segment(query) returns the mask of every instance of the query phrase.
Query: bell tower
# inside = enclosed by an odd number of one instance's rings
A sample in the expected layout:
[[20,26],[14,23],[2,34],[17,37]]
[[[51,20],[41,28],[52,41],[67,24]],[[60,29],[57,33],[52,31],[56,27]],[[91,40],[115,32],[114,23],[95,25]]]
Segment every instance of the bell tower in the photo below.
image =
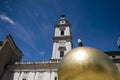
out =
[[72,38],[71,31],[71,27],[65,16],[66,15],[61,15],[61,17],[57,24],[55,26],[55,31],[53,39],[53,47],[52,58],[50,59],[62,59],[62,58],[66,53],[72,49]]

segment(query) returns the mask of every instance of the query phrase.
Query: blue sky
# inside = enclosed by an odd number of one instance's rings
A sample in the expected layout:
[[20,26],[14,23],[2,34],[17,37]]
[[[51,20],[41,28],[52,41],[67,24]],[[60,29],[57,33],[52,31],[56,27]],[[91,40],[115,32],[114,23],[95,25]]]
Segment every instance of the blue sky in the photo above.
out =
[[74,48],[78,46],[77,43],[77,38],[81,38],[84,46],[90,46],[98,49],[102,51],[120,51],[117,47],[117,40],[120,35],[120,1],[118,0],[0,0],[0,40],[4,40],[7,34],[11,34],[16,44],[24,54],[23,61],[34,60],[47,60],[51,58],[52,52],[52,38],[54,35],[54,26],[58,21],[61,15],[61,14],[65,14],[68,20],[71,25],[71,29],[73,37],[73,46]]

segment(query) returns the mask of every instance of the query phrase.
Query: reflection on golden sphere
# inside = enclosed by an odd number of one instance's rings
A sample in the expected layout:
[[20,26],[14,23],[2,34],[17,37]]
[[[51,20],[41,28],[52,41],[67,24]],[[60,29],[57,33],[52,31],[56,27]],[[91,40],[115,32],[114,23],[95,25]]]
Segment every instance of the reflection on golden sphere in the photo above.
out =
[[118,72],[117,68],[111,59],[109,59],[109,57],[102,52],[93,48],[87,47],[81,47],[73,49],[64,56],[58,68],[58,80],[120,80],[119,75],[119,70]]

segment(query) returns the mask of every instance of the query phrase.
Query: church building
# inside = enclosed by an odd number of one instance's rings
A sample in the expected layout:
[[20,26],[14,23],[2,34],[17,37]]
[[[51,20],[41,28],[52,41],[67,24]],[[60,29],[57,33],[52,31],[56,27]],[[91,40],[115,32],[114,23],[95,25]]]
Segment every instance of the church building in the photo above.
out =
[[[23,54],[20,50],[16,45],[11,35],[9,35],[7,36],[5,41],[0,41],[0,80],[58,80],[57,69],[60,62],[63,56],[69,51],[73,48],[72,45],[72,41],[71,26],[67,19],[66,19],[65,15],[62,15],[57,24],[55,25],[54,30],[55,30],[53,40],[53,47],[51,59],[50,59],[47,61],[46,61],[28,62],[23,62],[21,61]],[[112,52],[104,52],[115,62],[120,72],[120,53],[119,51],[116,51]]]

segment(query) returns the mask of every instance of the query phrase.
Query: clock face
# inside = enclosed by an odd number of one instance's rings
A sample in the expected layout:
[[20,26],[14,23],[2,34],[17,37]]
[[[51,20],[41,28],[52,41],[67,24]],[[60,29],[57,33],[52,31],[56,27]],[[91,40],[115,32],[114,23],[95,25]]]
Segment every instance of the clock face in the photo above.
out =
[[62,20],[61,19],[60,24],[65,24],[65,22],[66,21]]
[[120,46],[120,36],[117,41],[117,44],[119,48]]

